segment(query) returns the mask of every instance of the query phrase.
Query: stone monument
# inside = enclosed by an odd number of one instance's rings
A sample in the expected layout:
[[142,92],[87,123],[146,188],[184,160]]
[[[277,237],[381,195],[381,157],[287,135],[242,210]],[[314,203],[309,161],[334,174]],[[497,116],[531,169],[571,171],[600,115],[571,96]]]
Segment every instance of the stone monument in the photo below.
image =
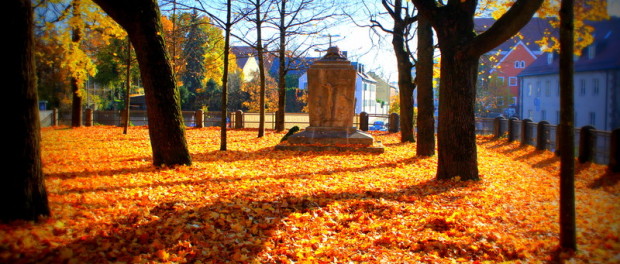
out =
[[304,130],[288,137],[288,142],[278,145],[275,149],[288,150],[329,150],[333,149],[344,150],[360,150],[372,152],[383,152],[383,146],[374,146],[374,141],[372,136],[353,127],[353,122],[355,107],[355,90],[356,70],[347,58],[342,55],[337,47],[330,47],[325,56],[310,66],[307,72],[308,80],[308,102],[310,126]]

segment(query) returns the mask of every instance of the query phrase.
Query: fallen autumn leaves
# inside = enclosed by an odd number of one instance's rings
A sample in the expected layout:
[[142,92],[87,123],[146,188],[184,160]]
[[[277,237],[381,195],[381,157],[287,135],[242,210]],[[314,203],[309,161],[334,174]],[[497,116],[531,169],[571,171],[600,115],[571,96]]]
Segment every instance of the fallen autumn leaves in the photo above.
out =
[[[266,263],[329,263],[358,262],[382,263],[515,261],[525,263],[550,261],[558,244],[558,160],[552,154],[485,137],[479,137],[479,164],[482,178],[480,182],[434,181],[436,158],[416,159],[413,143],[398,143],[398,134],[374,134],[386,147],[385,154],[275,151],[274,147],[284,134],[268,132],[265,138],[255,138],[255,131],[241,130],[229,131],[229,151],[219,152],[219,129],[187,129],[187,136],[195,165],[169,168],[152,167],[147,130],[143,127],[132,128],[127,135],[122,135],[117,127],[100,127],[73,129],[47,128],[42,131],[44,168],[53,216],[41,223],[15,223],[0,226],[0,263],[90,263],[113,262],[148,263],[168,262],[215,263],[231,262]],[[579,164],[576,184],[579,252],[573,259],[577,262],[620,262],[619,222],[620,188],[616,175],[607,174],[603,165]]]

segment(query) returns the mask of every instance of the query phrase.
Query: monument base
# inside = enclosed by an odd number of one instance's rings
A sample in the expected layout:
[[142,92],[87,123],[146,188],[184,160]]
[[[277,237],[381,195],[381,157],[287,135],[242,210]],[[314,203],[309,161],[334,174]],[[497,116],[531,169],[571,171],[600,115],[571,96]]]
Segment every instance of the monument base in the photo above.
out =
[[373,137],[368,134],[358,130],[354,127],[348,128],[320,127],[308,127],[305,130],[290,136],[287,141],[276,146],[276,150],[312,151],[327,151],[331,150],[344,151],[359,151],[377,153],[384,153],[384,148],[380,143],[375,145]]

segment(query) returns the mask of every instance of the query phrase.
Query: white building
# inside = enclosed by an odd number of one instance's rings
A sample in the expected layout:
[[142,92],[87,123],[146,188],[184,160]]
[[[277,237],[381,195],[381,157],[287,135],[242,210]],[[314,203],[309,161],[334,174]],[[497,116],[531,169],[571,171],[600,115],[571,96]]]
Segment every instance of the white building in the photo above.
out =
[[[609,20],[591,23],[595,30],[594,34],[595,38],[594,43],[585,49],[580,57],[575,57],[574,91],[575,127],[581,127],[592,124],[597,130],[612,130],[620,127],[620,53],[618,49],[620,45],[620,18],[613,18]],[[536,122],[545,120],[552,124],[558,124],[560,117],[560,107],[559,98],[560,94],[559,79],[559,58],[558,54],[547,53],[536,60],[533,64],[522,71],[519,75],[522,89],[520,91],[520,115],[522,119],[530,119]]]

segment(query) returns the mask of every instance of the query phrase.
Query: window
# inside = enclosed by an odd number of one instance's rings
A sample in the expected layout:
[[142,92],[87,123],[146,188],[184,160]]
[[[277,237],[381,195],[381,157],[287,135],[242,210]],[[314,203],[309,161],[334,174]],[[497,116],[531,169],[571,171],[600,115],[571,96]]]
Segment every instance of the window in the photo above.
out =
[[541,113],[541,121],[545,120],[547,119],[546,114],[546,110],[542,110]]
[[527,90],[527,94],[528,96],[532,96],[532,84],[530,83],[528,83]]
[[526,118],[533,119],[533,115],[534,111],[530,109],[529,111],[528,109],[528,117]]
[[548,79],[545,83],[545,95],[546,97],[550,97],[550,82]]
[[541,96],[541,82],[539,81],[535,84],[537,84],[536,89],[536,96],[539,97]]
[[583,79],[581,79],[580,82],[580,94],[581,96],[585,96],[586,92],[586,81]]
[[595,125],[596,119],[596,113],[594,112],[590,112],[589,115],[589,122],[590,120],[589,124],[593,126]]
[[547,53],[547,64],[552,64],[553,62],[554,57],[553,53]]
[[599,94],[599,80],[597,79],[593,79],[593,95],[596,96]]
[[588,59],[593,59],[596,55],[596,44],[592,44],[592,45],[588,47]]
[[557,89],[557,95],[559,98],[560,94],[560,90],[559,81],[557,81],[555,82]]
[[517,77],[509,77],[509,86],[517,86]]
[[517,68],[525,68],[525,61],[515,61],[514,63],[514,67]]
[[505,77],[497,77],[498,81],[498,83],[503,85],[504,83],[505,85]]

